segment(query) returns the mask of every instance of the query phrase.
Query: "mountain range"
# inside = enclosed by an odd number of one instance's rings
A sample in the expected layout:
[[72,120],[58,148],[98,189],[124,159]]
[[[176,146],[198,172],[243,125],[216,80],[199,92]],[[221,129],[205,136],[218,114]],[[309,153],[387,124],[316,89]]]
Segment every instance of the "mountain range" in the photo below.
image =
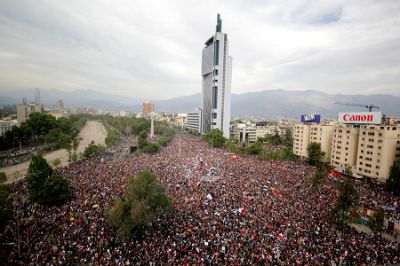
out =
[[[330,94],[322,92],[310,90],[300,91],[279,90],[268,90],[238,94],[232,94],[232,116],[242,116],[251,117],[258,116],[268,118],[298,117],[302,114],[314,113],[321,114],[323,118],[335,118],[338,112],[351,111],[367,111],[365,107],[348,106],[335,104],[335,102],[350,103],[368,105],[372,104],[380,107],[380,111],[388,115],[400,116],[400,97],[385,94],[359,95]],[[54,89],[41,89],[41,100],[44,105],[51,106],[58,100],[62,99],[65,106],[73,105],[76,106],[89,106],[100,109],[111,110],[127,110],[136,112],[141,110],[143,99],[132,97],[117,96],[103,93],[92,90],[87,90],[65,91]],[[156,112],[186,112],[192,110],[197,107],[201,106],[201,94],[193,94],[193,95],[177,97],[166,100],[154,101]],[[23,96],[32,96],[28,101],[33,99],[33,90],[24,90],[26,91],[9,92],[5,93],[1,92],[0,99],[0,105],[21,103]]]

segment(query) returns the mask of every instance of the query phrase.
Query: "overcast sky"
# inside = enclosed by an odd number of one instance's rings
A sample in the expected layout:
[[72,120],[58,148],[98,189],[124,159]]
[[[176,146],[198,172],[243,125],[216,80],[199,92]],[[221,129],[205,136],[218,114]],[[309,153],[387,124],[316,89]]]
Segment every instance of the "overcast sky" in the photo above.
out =
[[0,0],[0,91],[35,88],[55,88],[66,90],[87,88],[117,95],[137,96],[151,100],[168,98],[201,92],[201,53],[205,41],[214,33],[217,13],[221,13],[223,32],[228,33],[233,64],[232,93],[274,89],[299,90],[311,89],[331,93],[365,94],[380,93],[400,95],[400,0],[310,1],[301,0],[285,1],[222,1],[193,0],[128,1],[36,0],[28,1]]

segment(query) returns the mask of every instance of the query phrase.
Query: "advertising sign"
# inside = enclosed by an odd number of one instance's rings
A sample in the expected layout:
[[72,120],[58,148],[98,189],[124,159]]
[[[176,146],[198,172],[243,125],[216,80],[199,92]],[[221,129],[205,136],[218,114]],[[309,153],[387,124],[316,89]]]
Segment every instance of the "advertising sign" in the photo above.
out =
[[338,121],[339,123],[358,124],[381,124],[382,118],[382,112],[346,112],[344,113],[339,113],[338,116]]
[[305,115],[301,115],[301,122],[304,123],[320,123],[320,121],[321,115],[317,114],[309,114]]

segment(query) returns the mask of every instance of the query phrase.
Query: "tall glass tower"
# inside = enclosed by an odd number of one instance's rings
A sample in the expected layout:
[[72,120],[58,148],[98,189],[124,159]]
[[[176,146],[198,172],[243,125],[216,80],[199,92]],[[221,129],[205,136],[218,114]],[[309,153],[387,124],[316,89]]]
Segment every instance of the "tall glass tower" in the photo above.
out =
[[222,33],[222,22],[219,14],[218,14],[215,34],[207,40],[202,52],[202,92],[203,102],[202,106],[203,110],[202,121],[203,134],[214,129],[220,129],[225,137],[229,139],[229,128],[231,112],[231,89],[232,67],[232,57],[228,55],[228,41],[227,34]]

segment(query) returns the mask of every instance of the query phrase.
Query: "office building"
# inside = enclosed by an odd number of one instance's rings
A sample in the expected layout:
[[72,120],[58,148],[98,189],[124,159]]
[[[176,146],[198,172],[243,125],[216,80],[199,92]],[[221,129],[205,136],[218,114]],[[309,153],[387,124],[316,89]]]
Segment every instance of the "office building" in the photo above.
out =
[[38,104],[30,104],[26,105],[22,104],[18,104],[20,105],[17,105],[17,119],[18,123],[20,123],[24,122],[28,119],[30,114],[34,112],[42,112],[42,106]]
[[201,108],[196,108],[196,109],[187,113],[186,122],[186,128],[200,133],[202,132],[202,122],[201,124],[202,118],[202,112]]
[[215,34],[209,38],[206,42],[202,52],[202,96],[203,100],[202,109],[202,132],[206,133],[214,129],[220,129],[225,137],[229,139],[230,133],[231,99],[232,58],[229,56],[228,49],[228,39],[227,34],[222,33],[222,22],[218,13],[216,30]]
[[34,98],[35,104],[39,105],[41,104],[40,89],[36,88],[34,91]]
[[144,102],[143,105],[143,117],[149,117],[152,112],[154,112],[154,104],[153,104],[149,102]]

